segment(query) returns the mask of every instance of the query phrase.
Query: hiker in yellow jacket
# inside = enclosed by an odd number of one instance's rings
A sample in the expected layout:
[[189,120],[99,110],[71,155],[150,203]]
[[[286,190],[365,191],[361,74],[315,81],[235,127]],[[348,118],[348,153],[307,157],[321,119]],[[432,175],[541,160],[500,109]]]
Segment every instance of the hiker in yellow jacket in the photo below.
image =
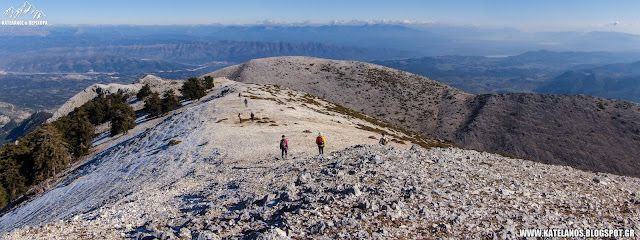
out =
[[326,140],[324,136],[320,133],[319,133],[317,138],[316,139],[316,144],[318,145],[319,153],[319,154],[323,154],[323,150],[326,144]]

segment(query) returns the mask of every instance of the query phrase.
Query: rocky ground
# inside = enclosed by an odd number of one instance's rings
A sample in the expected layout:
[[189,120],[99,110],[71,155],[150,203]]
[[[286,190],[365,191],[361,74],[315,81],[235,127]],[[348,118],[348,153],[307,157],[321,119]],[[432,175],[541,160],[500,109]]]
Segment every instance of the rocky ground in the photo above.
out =
[[[607,229],[640,229],[640,179],[586,172],[564,167],[507,158],[496,155],[452,148],[424,150],[418,147],[406,150],[374,145],[357,145],[347,149],[324,155],[286,160],[222,161],[218,155],[207,165],[164,191],[183,191],[185,194],[166,199],[161,191],[126,197],[114,205],[101,208],[65,221],[55,222],[42,228],[24,229],[12,233],[9,238],[16,239],[25,234],[34,237],[71,237],[142,238],[147,237],[192,239],[241,238],[285,239],[292,238],[337,238],[410,239],[444,237],[463,238],[515,238],[519,229],[578,228]],[[191,178],[207,178],[199,185],[191,185]],[[161,206],[163,201],[171,205]]]
[[[284,89],[216,80],[216,90],[199,102],[189,104],[165,117],[141,123],[127,135],[106,140],[95,147],[94,154],[86,163],[69,172],[63,181],[47,193],[0,218],[3,239],[122,239],[333,239],[356,239],[509,238],[518,237],[518,230],[534,228],[547,229],[554,228],[640,229],[640,179],[578,170],[568,167],[550,165],[458,148],[422,148],[407,142],[395,142],[390,146],[375,145],[377,132],[367,131],[374,128],[396,135],[393,139],[407,137],[400,132],[327,110],[327,103],[317,99],[316,105],[302,94]],[[326,133],[329,145],[325,155],[317,155],[312,142],[316,132],[321,130]],[[285,132],[293,145],[290,158],[280,160],[277,139]],[[241,124],[233,118],[238,111],[256,111],[265,123],[245,121]],[[249,108],[245,108],[237,96],[237,90],[251,97]]]
[[369,63],[349,61],[342,61],[305,57],[273,57],[253,60],[208,74],[217,77],[226,77],[240,82],[264,84],[275,84],[314,95],[429,137],[436,137],[466,148],[506,154],[511,156],[595,171],[640,177],[640,104],[631,102],[581,95],[550,95],[526,93],[491,94],[473,95],[429,78]]

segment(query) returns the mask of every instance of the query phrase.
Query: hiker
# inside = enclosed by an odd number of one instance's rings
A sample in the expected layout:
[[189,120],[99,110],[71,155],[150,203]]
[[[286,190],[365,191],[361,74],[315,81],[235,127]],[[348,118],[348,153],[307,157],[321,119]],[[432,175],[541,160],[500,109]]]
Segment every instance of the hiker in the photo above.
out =
[[326,144],[326,140],[324,136],[320,133],[319,133],[317,138],[316,139],[316,144],[318,145],[319,153],[319,154],[323,154],[323,150]]
[[255,116],[253,112],[251,112],[250,116],[252,123],[254,120],[254,118]]
[[242,97],[242,92],[239,92],[238,95],[239,99],[243,98]]
[[245,107],[248,107],[248,99],[246,98],[244,99]]
[[242,118],[241,113],[238,113],[239,122],[242,123]]
[[382,134],[382,136],[379,141],[379,144],[383,145],[387,145],[389,140],[386,136],[385,138],[385,134]]
[[281,155],[282,155],[282,159],[286,159],[287,158],[288,146],[288,142],[284,135],[282,135],[282,138],[280,142],[280,148],[282,152]]

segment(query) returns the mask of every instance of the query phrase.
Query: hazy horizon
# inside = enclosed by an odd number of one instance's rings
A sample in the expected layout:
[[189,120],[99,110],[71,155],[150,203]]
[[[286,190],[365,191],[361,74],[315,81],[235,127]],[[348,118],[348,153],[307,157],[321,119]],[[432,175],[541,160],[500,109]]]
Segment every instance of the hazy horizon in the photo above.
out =
[[[404,0],[389,2],[375,2],[358,0],[346,2],[332,0],[319,2],[299,1],[271,1],[253,0],[229,2],[210,2],[201,0],[185,2],[143,0],[131,2],[119,0],[104,2],[69,0],[53,1],[33,0],[28,2],[45,14],[40,20],[48,21],[48,25],[234,25],[275,24],[325,25],[336,24],[390,23],[405,24],[428,24],[462,26],[485,28],[511,28],[527,32],[562,31],[607,31],[640,34],[640,17],[636,14],[635,9],[640,9],[640,2],[630,1],[618,1],[614,3],[594,0],[586,1],[474,1],[468,0],[455,2]],[[11,0],[3,3],[0,7],[3,13],[11,7],[16,9],[24,5],[25,0]],[[2,21],[14,20],[8,14],[2,14]],[[22,20],[33,20],[28,16],[22,16]]]

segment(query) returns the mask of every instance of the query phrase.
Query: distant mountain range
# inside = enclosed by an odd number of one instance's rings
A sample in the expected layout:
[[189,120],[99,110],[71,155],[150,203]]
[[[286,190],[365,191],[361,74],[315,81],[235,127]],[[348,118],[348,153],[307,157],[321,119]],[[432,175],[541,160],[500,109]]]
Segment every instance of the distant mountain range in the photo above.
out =
[[236,41],[194,41],[183,43],[177,43],[142,45],[122,45],[116,46],[94,47],[54,48],[26,53],[35,56],[47,55],[73,57],[104,56],[114,56],[169,61],[191,64],[206,64],[214,61],[241,62],[256,58],[278,56],[305,56],[326,57],[349,60],[368,60],[398,58],[410,56],[408,52],[390,49],[379,49],[348,46],[340,46],[316,43],[307,43]]
[[179,71],[197,68],[196,66],[177,63],[173,63],[159,60],[145,60],[125,57],[107,56],[98,55],[98,56],[77,57],[55,56],[21,57],[0,60],[0,69],[6,72],[25,73],[88,73],[92,72],[99,73],[109,73],[132,74]]
[[543,50],[558,51],[606,51],[617,52],[640,51],[640,36],[631,34],[614,32],[523,32],[510,28],[498,29],[430,24],[372,24],[350,25],[282,25],[264,24],[262,25],[229,25],[167,26],[50,26],[36,29],[23,29],[10,26],[0,26],[0,40],[6,43],[4,51],[14,52],[63,47],[93,47],[182,43],[194,41],[216,41],[221,40],[307,43],[312,42],[343,46],[355,46],[367,48],[378,48],[408,51],[413,55],[404,58],[413,57],[453,55],[472,56],[514,55],[529,51]]
[[584,69],[568,71],[556,77],[535,90],[536,92],[554,94],[585,94],[610,98],[620,99],[637,102],[640,102],[640,62],[625,64],[613,64]]
[[[640,63],[634,61],[640,60],[640,53],[580,52],[567,52],[533,51],[514,56],[502,57],[456,56],[428,57],[413,59],[372,61],[374,63],[426,76],[476,94],[491,93],[528,92],[564,94],[585,94],[640,102],[636,93],[640,85],[638,81]],[[598,83],[587,83],[597,79]],[[591,76],[591,80],[584,76]],[[623,62],[636,62],[630,64]],[[592,71],[595,75],[589,75]]]

